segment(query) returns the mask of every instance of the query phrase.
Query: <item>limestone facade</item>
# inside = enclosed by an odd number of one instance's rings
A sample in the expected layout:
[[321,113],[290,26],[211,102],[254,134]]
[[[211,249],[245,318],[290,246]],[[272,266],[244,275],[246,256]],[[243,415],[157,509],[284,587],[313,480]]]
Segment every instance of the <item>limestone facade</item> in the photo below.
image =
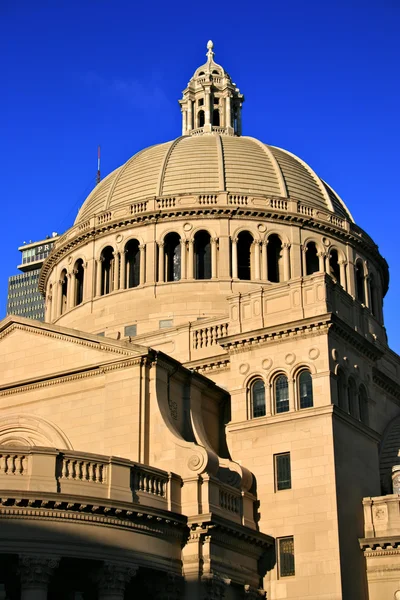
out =
[[[397,495],[382,500],[382,441],[400,413],[400,359],[388,348],[381,307],[388,285],[388,267],[371,238],[355,224],[344,202],[308,165],[290,153],[241,135],[241,109],[244,98],[223,68],[214,61],[213,45],[208,43],[207,62],[197,70],[182,94],[183,135],[176,140],[143,150],[101,182],[84,203],[72,228],[60,237],[42,269],[40,285],[46,300],[46,324],[9,316],[0,326],[0,451],[0,515],[6,526],[0,537],[0,550],[8,567],[1,575],[11,600],[55,597],[55,586],[66,580],[65,598],[131,598],[140,589],[140,598],[257,598],[301,600],[357,600],[393,598],[397,589],[371,575],[370,539],[377,533],[363,524],[367,505],[389,502],[391,515],[399,508]],[[385,559],[391,566],[394,554],[386,552]]]

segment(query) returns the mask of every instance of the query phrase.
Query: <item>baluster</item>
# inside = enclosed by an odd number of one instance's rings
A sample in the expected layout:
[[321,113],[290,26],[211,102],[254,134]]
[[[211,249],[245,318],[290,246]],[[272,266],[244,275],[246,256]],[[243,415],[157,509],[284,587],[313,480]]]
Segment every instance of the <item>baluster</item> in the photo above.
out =
[[69,461],[63,457],[61,478],[68,478],[69,473],[68,470],[68,463]]

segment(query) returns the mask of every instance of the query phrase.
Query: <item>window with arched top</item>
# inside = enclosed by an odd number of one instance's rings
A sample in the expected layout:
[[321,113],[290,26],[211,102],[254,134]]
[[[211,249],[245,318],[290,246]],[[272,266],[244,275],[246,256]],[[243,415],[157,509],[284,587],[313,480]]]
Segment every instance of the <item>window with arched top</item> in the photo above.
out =
[[213,113],[213,123],[212,121],[213,126],[220,126],[220,114],[219,110],[214,108]]
[[301,409],[313,407],[313,394],[312,375],[308,370],[304,370],[299,373],[298,379],[298,386],[299,404],[299,408]]
[[60,276],[61,288],[61,296],[60,313],[61,315],[65,313],[67,309],[68,284],[68,279],[67,270],[63,269]]
[[359,405],[359,413],[361,422],[365,424],[365,425],[369,425],[369,416],[368,397],[366,389],[362,384],[359,389],[358,397]]
[[105,295],[111,292],[113,288],[113,282],[114,260],[114,249],[110,246],[105,247],[101,254],[101,295]]
[[306,247],[306,275],[310,275],[319,271],[319,260],[317,247],[315,242],[309,242]]
[[195,279],[202,280],[211,278],[211,236],[207,231],[201,230],[196,233],[194,237],[194,247],[195,269]]
[[372,313],[376,318],[378,315],[378,308],[379,304],[378,299],[378,292],[376,284],[375,277],[373,273],[371,273],[369,277],[370,295],[370,308]]
[[75,291],[74,306],[77,306],[82,303],[83,299],[84,285],[84,268],[82,259],[78,259],[75,263],[74,267],[75,281]]
[[278,235],[273,234],[268,238],[267,253],[267,257],[268,279],[271,282],[278,282],[282,281],[283,277],[282,271],[283,267],[282,262],[282,241]]
[[356,293],[356,297],[361,303],[365,304],[365,299],[364,276],[364,267],[362,261],[358,260],[356,263],[355,272]]
[[138,239],[130,239],[125,246],[126,283],[126,288],[132,288],[137,287],[140,283],[140,245]]
[[266,412],[265,389],[265,385],[263,380],[261,378],[253,380],[250,386],[250,396],[252,417],[255,418],[265,416]]
[[181,239],[179,234],[172,232],[167,235],[164,240],[165,266],[165,271],[166,281],[177,281],[181,279]]
[[251,248],[254,240],[252,235],[248,231],[243,231],[239,233],[237,243],[237,255],[238,267],[237,271],[239,279],[244,280],[251,280]]
[[274,391],[275,413],[281,413],[289,411],[289,390],[288,379],[285,374],[281,374],[276,377],[274,381]]
[[329,268],[330,272],[329,273],[334,280],[340,284],[341,284],[340,271],[339,259],[338,252],[336,249],[332,249],[329,254]]
[[348,411],[353,417],[358,418],[359,416],[358,411],[358,407],[357,388],[354,380],[351,376],[348,381],[347,389],[348,395]]
[[346,411],[348,410],[347,399],[347,386],[346,377],[344,371],[340,368],[338,368],[336,377],[337,383],[337,390],[338,406],[342,409]]
[[203,127],[205,123],[205,114],[203,110],[200,110],[198,113],[198,127]]

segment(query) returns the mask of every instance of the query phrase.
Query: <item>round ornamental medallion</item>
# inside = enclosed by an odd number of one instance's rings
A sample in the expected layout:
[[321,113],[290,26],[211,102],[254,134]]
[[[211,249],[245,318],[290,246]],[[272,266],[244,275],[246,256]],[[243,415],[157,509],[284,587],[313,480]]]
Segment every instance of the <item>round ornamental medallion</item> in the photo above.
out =
[[296,358],[295,354],[293,353],[289,353],[285,356],[285,360],[286,364],[291,365],[295,362]]
[[184,231],[190,231],[192,228],[193,227],[191,223],[185,223],[183,226]]
[[266,225],[261,223],[257,225],[257,229],[261,232],[265,232],[267,228]]
[[328,238],[324,237],[323,236],[322,241],[325,246],[329,246],[330,244],[330,240]]
[[243,375],[247,374],[248,370],[249,372],[249,368],[250,368],[248,363],[242,363],[239,367],[239,372]]
[[262,361],[262,368],[265,370],[269,370],[272,366],[273,362],[271,358],[267,358]]
[[309,358],[313,360],[315,360],[319,357],[320,353],[319,349],[316,347],[314,347],[309,350]]
[[116,241],[119,243],[123,240],[123,236],[120,234],[119,233],[116,237]]

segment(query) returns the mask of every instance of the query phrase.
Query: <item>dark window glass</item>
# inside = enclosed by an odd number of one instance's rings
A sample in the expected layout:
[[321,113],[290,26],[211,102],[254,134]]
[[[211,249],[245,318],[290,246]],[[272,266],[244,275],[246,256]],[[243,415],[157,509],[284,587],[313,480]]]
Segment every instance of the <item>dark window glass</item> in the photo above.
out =
[[361,303],[365,304],[365,300],[364,277],[364,273],[363,264],[359,260],[356,265],[356,293],[357,301],[358,299]]
[[195,279],[211,279],[211,250],[210,235],[205,231],[200,231],[196,233],[194,242],[195,260]]
[[340,268],[339,263],[338,254],[337,250],[333,249],[332,249],[330,253],[329,260],[330,274],[339,284],[341,283],[340,276]]
[[137,325],[135,324],[127,326],[125,326],[124,331],[125,338],[126,337],[133,337],[137,335]]
[[165,246],[164,248],[166,264],[166,281],[176,281],[180,280],[181,276],[181,241],[180,236],[176,233],[171,233],[166,236],[165,241]]
[[319,271],[319,261],[317,249],[316,245],[313,241],[307,244],[306,253],[306,275],[310,275],[314,273]]
[[300,405],[300,409],[312,407],[313,405],[313,398],[312,377],[309,371],[302,371],[299,377],[299,391]]
[[357,418],[358,416],[357,405],[357,390],[356,385],[353,379],[351,377],[348,382],[348,389],[347,387],[348,395],[348,408],[350,415]]
[[213,112],[213,126],[220,126],[220,114],[218,109],[214,109]]
[[82,303],[83,299],[84,279],[84,272],[83,261],[82,259],[78,259],[75,264],[75,304],[76,306]]
[[280,282],[280,265],[282,257],[282,241],[277,235],[273,234],[268,238],[267,253],[268,280],[272,282]]
[[126,287],[131,288],[137,287],[140,283],[140,254],[139,241],[135,239],[130,239],[127,243],[125,247],[126,257],[126,275],[124,274],[127,280]]
[[254,418],[265,416],[266,412],[265,397],[265,388],[263,380],[259,379],[255,380],[251,387],[251,392],[252,412]]
[[251,248],[253,241],[252,235],[248,232],[240,232],[238,236],[237,247],[238,274],[238,278],[242,280],[251,280]]
[[284,453],[282,454],[275,455],[275,483],[277,491],[291,489],[291,472],[290,453]]
[[280,577],[295,576],[294,546],[294,540],[293,536],[278,539],[278,558],[279,575]]
[[280,413],[289,411],[289,395],[288,380],[285,375],[279,375],[275,381],[275,401],[276,413]]
[[360,419],[363,423],[367,425],[369,424],[368,405],[368,399],[367,394],[365,388],[361,385],[359,392],[359,407]]

